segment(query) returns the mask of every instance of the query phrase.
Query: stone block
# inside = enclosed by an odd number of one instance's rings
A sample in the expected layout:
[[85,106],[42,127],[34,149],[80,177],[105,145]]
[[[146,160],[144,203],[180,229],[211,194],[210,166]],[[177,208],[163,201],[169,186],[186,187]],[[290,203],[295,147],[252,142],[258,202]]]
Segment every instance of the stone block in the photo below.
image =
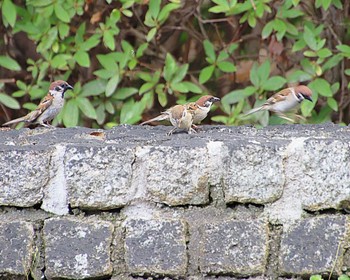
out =
[[185,275],[187,263],[186,244],[186,226],[184,222],[180,220],[156,220],[132,219],[126,222],[125,253],[125,257],[128,270],[132,275],[157,275],[180,276]]
[[350,200],[350,145],[349,140],[321,139],[311,139],[301,139],[298,141],[294,141],[294,146],[288,151],[285,165],[287,178],[286,183],[288,188],[292,188],[299,197],[303,208],[312,211],[316,211],[329,208],[340,209],[342,202]]
[[245,277],[264,273],[267,262],[268,252],[268,236],[269,232],[267,222],[260,220],[227,220],[221,222],[206,224],[202,227],[202,236],[200,241],[200,271],[209,275],[219,275],[226,274]]
[[347,246],[345,238],[349,231],[349,226],[348,219],[343,216],[325,216],[323,217],[307,218],[292,225],[283,233],[281,242],[279,262],[280,271],[282,275],[309,275],[321,273],[328,273],[334,269],[334,273],[341,273],[342,261],[345,246]]
[[78,207],[86,209],[100,209],[104,210],[122,207],[132,199],[134,194],[134,190],[131,185],[132,171],[132,166],[134,159],[134,154],[133,149],[124,147],[110,146],[94,146],[90,147],[86,146],[76,146],[72,147],[67,147],[65,157],[65,167],[66,181],[70,205],[73,207]]
[[4,222],[0,223],[0,279],[28,279],[30,272],[31,262],[34,255],[34,230],[32,224],[23,221],[21,222]]
[[111,223],[94,219],[88,220],[84,220],[68,218],[52,218],[45,221],[43,231],[43,235],[45,250],[45,274],[48,279],[85,279],[106,277],[112,275],[112,266],[110,260],[110,247],[112,240],[113,227]]
[[51,152],[46,149],[42,149],[31,146],[27,148],[18,147],[14,147],[1,147],[0,152],[0,205],[23,207],[30,207],[41,202],[43,195],[43,189],[49,179],[50,161]]
[[243,203],[250,203],[263,204],[275,201],[281,197],[285,180],[283,170],[283,158],[282,149],[287,142],[276,141],[272,143],[265,140],[259,143],[258,139],[251,142],[247,141],[238,141],[227,144],[229,153],[224,166],[223,182],[224,186],[225,199],[226,203],[238,202]]
[[136,155],[136,172],[137,180],[139,185],[144,185],[147,197],[152,201],[164,203],[173,206],[191,204],[197,205],[209,203],[209,194],[208,159],[207,151],[206,147],[191,147],[157,146],[153,147],[147,146],[138,149]]

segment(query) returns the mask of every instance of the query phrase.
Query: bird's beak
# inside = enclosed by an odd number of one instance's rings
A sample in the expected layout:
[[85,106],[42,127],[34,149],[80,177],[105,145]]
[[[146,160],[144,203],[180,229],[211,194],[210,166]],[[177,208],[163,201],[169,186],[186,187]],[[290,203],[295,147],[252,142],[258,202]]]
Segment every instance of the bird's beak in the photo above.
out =
[[220,101],[220,98],[216,97],[213,97],[211,101],[213,102],[211,103],[214,103]]
[[308,101],[313,102],[312,98],[310,96],[304,95],[303,95],[305,99],[310,100]]
[[67,84],[65,87],[66,90],[70,90],[68,89],[73,90],[73,87],[71,85]]

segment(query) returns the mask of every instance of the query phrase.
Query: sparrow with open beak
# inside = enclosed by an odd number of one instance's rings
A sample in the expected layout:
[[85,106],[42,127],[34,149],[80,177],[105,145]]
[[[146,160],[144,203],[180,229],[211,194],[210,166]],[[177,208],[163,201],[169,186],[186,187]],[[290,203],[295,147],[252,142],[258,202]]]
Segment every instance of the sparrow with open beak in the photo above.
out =
[[253,109],[247,112],[245,115],[249,115],[263,110],[267,110],[275,113],[279,116],[290,121],[294,121],[285,116],[284,113],[290,111],[298,106],[305,99],[312,102],[312,93],[311,89],[303,85],[299,85],[299,86],[287,88],[280,91],[268,99],[266,101],[262,106]]
[[66,91],[74,88],[67,83],[67,82],[60,80],[54,82],[50,85],[48,94],[44,97],[36,109],[23,117],[12,120],[3,124],[3,126],[14,124],[21,122],[25,122],[27,124],[38,124],[47,127],[53,127],[47,123],[52,121],[59,113],[63,107],[64,103],[64,95]]
[[[187,109],[191,109],[190,110],[193,114],[193,122],[192,127],[197,127],[193,124],[197,124],[201,122],[207,115],[213,103],[220,101],[220,98],[209,95],[206,95],[201,97],[195,102],[191,102],[184,105]],[[143,125],[156,121],[169,120],[169,115],[164,113],[168,111],[166,111],[160,115],[156,117],[141,123],[141,125]]]

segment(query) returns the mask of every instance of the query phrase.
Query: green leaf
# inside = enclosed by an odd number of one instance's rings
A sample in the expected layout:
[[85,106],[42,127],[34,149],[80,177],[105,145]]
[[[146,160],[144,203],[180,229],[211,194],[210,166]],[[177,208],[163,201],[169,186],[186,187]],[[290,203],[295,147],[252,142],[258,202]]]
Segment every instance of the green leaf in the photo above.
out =
[[55,16],[56,14],[57,18],[64,22],[69,23],[70,21],[70,17],[67,11],[63,8],[59,2],[55,2],[57,3],[54,5]]
[[145,83],[140,87],[139,91],[139,95],[141,95],[147,92],[153,88],[155,86],[154,83],[147,82]]
[[338,104],[336,100],[332,97],[328,97],[330,98],[327,98],[327,103],[332,110],[337,111],[338,111]]
[[330,56],[332,56],[332,52],[327,48],[322,48],[324,49],[321,49],[317,51],[317,55],[321,58],[326,58]]
[[227,73],[231,73],[236,71],[236,67],[233,63],[226,61],[221,61],[223,62],[219,62],[217,65],[220,70]]
[[99,79],[95,79],[85,84],[82,88],[80,95],[79,95],[80,97],[97,96],[105,92],[106,84],[107,86],[107,81],[105,80]]
[[107,97],[111,96],[115,91],[119,83],[120,79],[119,75],[117,72],[114,77],[111,78],[108,82],[106,86],[106,88],[105,92]]
[[223,97],[221,103],[224,104],[234,104],[250,96],[255,93],[256,93],[256,89],[254,87],[250,86],[249,86],[244,89],[236,90],[230,92]]
[[344,274],[343,274],[339,276],[338,279],[339,280],[350,280],[350,277]]
[[100,44],[101,35],[99,34],[94,34],[79,46],[80,49],[86,51],[87,51],[95,47],[99,44]]
[[264,82],[263,80],[262,87],[265,91],[275,91],[281,88],[286,83],[286,79],[282,77],[278,76],[273,76]]
[[79,112],[78,105],[75,99],[71,99],[66,102],[65,107],[63,111],[63,122],[66,128],[67,127],[73,127],[78,125],[79,117]]
[[315,35],[308,26],[305,26],[304,29],[303,37],[306,43],[311,49],[316,51],[317,49],[317,42],[315,38]]
[[344,58],[339,54],[335,54],[337,55],[334,55],[327,60],[327,62],[323,64],[322,68],[323,72],[324,72],[338,65],[339,65],[340,61]]
[[160,9],[161,0],[150,0],[149,3],[149,9],[148,11],[153,18],[157,18],[159,13]]
[[78,105],[78,106],[85,116],[91,119],[97,119],[97,115],[95,110],[90,101],[85,97],[78,97],[77,99],[76,97],[76,101]]
[[144,43],[140,45],[136,52],[136,57],[139,58],[143,55],[144,51],[148,48],[148,43]]
[[168,102],[166,93],[165,93],[162,91],[158,91],[157,94],[158,101],[161,106],[164,107],[166,106]]
[[262,39],[265,39],[269,37],[272,32],[274,24],[274,23],[275,22],[271,21],[267,23],[264,27],[262,31]]
[[118,89],[116,93],[113,97],[114,98],[120,100],[124,100],[133,95],[137,93],[138,91],[138,89],[137,88],[129,87],[124,87],[119,89]]
[[2,6],[2,15],[10,25],[12,27],[14,27],[15,26],[17,14],[16,7],[12,2],[11,0],[4,0]]
[[287,30],[287,27],[284,21],[280,19],[276,18],[273,22],[274,22],[274,28],[277,32],[276,38],[277,36],[278,41],[281,41],[285,34]]
[[103,67],[108,70],[112,71],[116,71],[118,68],[118,66],[114,60],[113,56],[111,54],[103,55],[99,55],[101,54],[97,55],[97,58]]
[[289,83],[302,82],[307,81],[312,79],[312,76],[308,73],[304,71],[300,70],[297,70],[287,76],[287,79]]
[[320,275],[312,275],[310,278],[310,280],[323,280],[322,276]]
[[167,53],[165,61],[164,71],[163,72],[163,76],[166,81],[170,82],[174,74],[177,67],[176,62],[172,55],[169,53]]
[[0,66],[13,71],[20,71],[21,69],[20,65],[13,59],[8,56],[2,56],[1,54],[0,59]]
[[259,88],[260,86],[260,82],[258,74],[258,68],[257,63],[254,63],[251,69],[250,74],[250,80],[255,87],[255,88]]
[[193,83],[188,81],[183,81],[182,83],[186,86],[189,91],[189,92],[198,93],[202,93],[203,90],[200,87]]
[[307,50],[308,51],[304,51],[303,54],[304,56],[309,57],[317,57],[318,56],[317,53],[313,51]]
[[270,74],[271,65],[269,60],[267,59],[266,59],[263,64],[261,64],[258,68],[257,72],[259,79],[261,83],[265,82],[268,78]]
[[85,67],[90,67],[90,58],[87,52],[83,51],[77,51],[74,56],[74,58],[80,66]]
[[342,45],[338,45],[335,47],[343,53],[341,54],[347,57],[350,58],[350,47],[349,45],[345,45],[343,44]]
[[315,89],[315,90],[323,96],[328,97],[332,97],[333,95],[329,82],[324,79],[318,78],[309,84],[313,86]]
[[185,65],[180,66],[175,73],[175,74],[171,81],[173,83],[177,83],[183,80],[185,77],[187,73],[189,65],[187,64],[183,64]]
[[203,84],[208,81],[211,77],[215,69],[215,66],[211,65],[209,66],[208,66],[202,69],[199,76],[199,81],[202,85]]
[[151,29],[148,33],[146,37],[146,41],[149,42],[153,39],[157,32],[157,28],[155,27]]
[[171,11],[178,9],[180,6],[180,4],[176,3],[170,3],[166,5],[165,5],[160,12],[158,16],[158,21],[161,23],[165,22],[168,18]]
[[20,105],[18,101],[12,97],[7,95],[3,93],[0,93],[0,103],[1,103],[7,107],[13,109],[20,109]]
[[115,50],[115,46],[114,33],[110,30],[105,30],[103,33],[103,41],[106,46],[111,50]]
[[170,86],[170,87],[173,91],[177,91],[182,93],[186,93],[189,92],[189,89],[188,89],[186,84],[181,82],[179,83],[172,83]]
[[52,59],[50,67],[63,70],[67,70],[68,62],[68,61],[71,57],[70,55],[64,54],[58,54]]
[[204,40],[203,44],[206,56],[210,59],[211,64],[212,63],[216,60],[216,56],[214,47],[212,43],[208,40]]

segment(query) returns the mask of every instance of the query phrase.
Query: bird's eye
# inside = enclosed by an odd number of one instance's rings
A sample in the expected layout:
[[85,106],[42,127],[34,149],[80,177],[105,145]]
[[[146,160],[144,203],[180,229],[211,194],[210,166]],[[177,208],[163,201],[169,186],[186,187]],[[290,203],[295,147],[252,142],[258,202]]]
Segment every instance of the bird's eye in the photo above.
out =
[[54,90],[57,91],[61,91],[62,88],[60,86],[56,86]]

